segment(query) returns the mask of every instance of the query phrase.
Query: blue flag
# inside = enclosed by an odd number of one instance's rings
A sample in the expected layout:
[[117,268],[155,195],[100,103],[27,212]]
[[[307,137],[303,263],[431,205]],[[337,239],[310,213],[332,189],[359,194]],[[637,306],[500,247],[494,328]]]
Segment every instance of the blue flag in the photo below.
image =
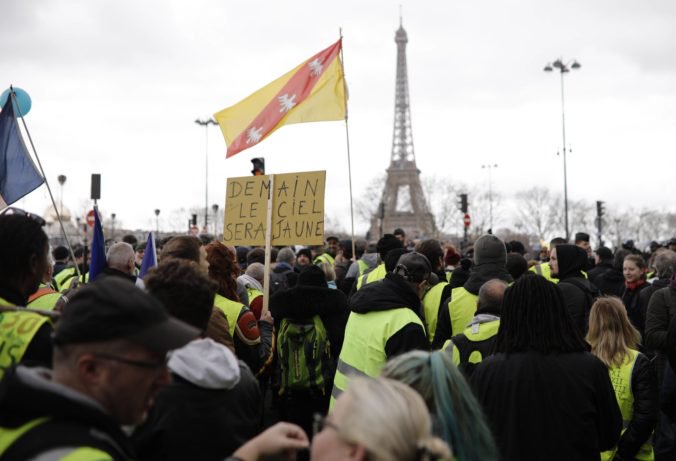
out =
[[91,249],[91,258],[89,268],[89,282],[94,282],[99,274],[103,271],[106,265],[105,245],[103,231],[99,217],[98,208],[94,206],[94,215],[95,219]]
[[157,262],[156,249],[155,243],[152,232],[150,232],[147,241],[140,271],[138,276],[142,279],[151,268],[157,266]]
[[0,113],[0,208],[3,208],[17,201],[38,187],[44,182],[44,178],[40,175],[30,156],[22,139],[14,111],[11,93]]

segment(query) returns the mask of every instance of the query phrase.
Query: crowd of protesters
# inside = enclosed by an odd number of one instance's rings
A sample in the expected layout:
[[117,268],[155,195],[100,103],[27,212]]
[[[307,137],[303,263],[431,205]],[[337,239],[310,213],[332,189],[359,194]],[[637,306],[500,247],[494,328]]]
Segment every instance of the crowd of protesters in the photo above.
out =
[[267,458],[374,461],[499,460],[675,460],[676,451],[676,240],[650,246],[648,253],[640,253],[630,241],[618,249],[591,248],[589,235],[579,232],[572,243],[556,237],[532,259],[522,241],[505,242],[491,233],[479,237],[464,251],[434,239],[408,240],[402,228],[371,243],[327,237],[324,246],[272,248],[269,269],[264,248],[230,247],[208,236],[174,236],[158,242],[158,264],[141,279],[139,271],[145,248],[131,235],[108,245],[105,269],[89,284],[86,251],[50,247],[41,217],[10,207],[0,214],[0,460],[257,460]]

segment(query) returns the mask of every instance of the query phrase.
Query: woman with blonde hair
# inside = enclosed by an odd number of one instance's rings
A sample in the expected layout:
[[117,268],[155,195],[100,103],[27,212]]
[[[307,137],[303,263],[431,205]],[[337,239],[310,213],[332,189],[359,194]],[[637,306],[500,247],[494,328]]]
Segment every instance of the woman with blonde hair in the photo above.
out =
[[381,376],[403,382],[419,393],[423,398],[436,423],[435,432],[453,447],[454,454],[462,461],[488,461],[498,459],[497,449],[491,433],[482,411],[469,386],[460,372],[453,363],[450,354],[444,351],[412,351],[396,357],[386,363],[381,372]]
[[[311,461],[339,460],[362,461],[427,461],[452,459],[451,451],[446,443],[432,434],[430,415],[421,396],[411,388],[400,382],[384,378],[355,377],[351,379],[349,387],[340,395],[332,412],[326,418],[318,417],[311,449]],[[234,453],[232,458],[244,461],[255,461],[264,455],[278,454],[307,446],[307,438],[299,427],[286,423],[280,423],[245,444]]]
[[624,429],[616,447],[602,453],[602,460],[623,459],[654,460],[654,455],[650,440],[657,421],[658,403],[658,387],[654,367],[648,358],[637,350],[640,339],[640,334],[630,321],[625,306],[618,297],[601,297],[591,307],[588,333],[586,338],[592,347],[592,353],[608,367],[611,380],[622,415]]

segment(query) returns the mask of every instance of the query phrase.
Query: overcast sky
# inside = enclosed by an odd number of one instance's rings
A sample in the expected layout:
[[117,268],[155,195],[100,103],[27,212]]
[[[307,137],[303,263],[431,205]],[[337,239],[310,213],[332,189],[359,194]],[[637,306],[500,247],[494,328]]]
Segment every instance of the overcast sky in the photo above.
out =
[[[408,64],[415,155],[423,176],[436,175],[451,181],[488,187],[484,162],[500,164],[493,174],[493,188],[505,196],[532,185],[549,185],[554,191],[562,191],[561,110],[559,74],[542,72],[547,61],[577,59],[583,67],[565,77],[569,190],[570,199],[605,200],[612,206],[652,207],[673,210],[676,108],[676,2],[611,0],[443,1],[264,1],[0,0],[0,76],[3,88],[13,84],[29,92],[34,104],[26,119],[48,178],[59,198],[58,174],[65,174],[64,203],[79,212],[89,194],[90,173],[102,173],[102,212],[116,214],[126,227],[154,228],[154,208],[162,209],[160,227],[169,226],[170,210],[205,205],[205,128],[194,123],[242,99],[337,40],[340,26],[343,30],[354,191],[356,196],[389,165],[392,139],[396,53],[394,34],[399,25],[399,3],[403,5],[403,23],[409,37]],[[345,132],[343,121],[286,126],[258,145],[225,161],[225,142],[217,127],[209,127],[209,203],[224,207],[225,177],[249,175],[252,157],[265,156],[267,173],[327,170],[326,210],[348,229],[349,203]],[[18,205],[40,212],[49,204],[44,185]]]

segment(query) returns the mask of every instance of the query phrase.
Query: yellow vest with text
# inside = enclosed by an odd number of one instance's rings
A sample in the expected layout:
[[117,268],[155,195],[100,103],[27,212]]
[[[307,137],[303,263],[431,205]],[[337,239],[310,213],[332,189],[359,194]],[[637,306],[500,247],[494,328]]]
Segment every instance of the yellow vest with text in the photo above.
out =
[[[58,454],[59,461],[113,461],[113,457],[109,454],[96,448],[88,447],[65,447],[61,449],[48,450],[41,455]],[[0,458],[2,458],[6,451],[19,439],[29,434],[31,430],[48,421],[50,418],[43,417],[34,419],[16,428],[8,428],[0,427]],[[32,459],[44,459],[39,454],[38,457]],[[57,459],[55,458],[49,457],[49,459]]]
[[441,298],[443,290],[449,284],[445,282],[439,282],[428,290],[425,294],[422,300],[425,324],[426,329],[430,343],[433,341],[438,319],[439,306],[442,300]]
[[357,290],[363,286],[367,284],[372,283],[384,279],[387,272],[384,263],[381,263],[372,270],[370,272],[366,273],[357,279]]
[[388,340],[405,326],[412,323],[418,324],[424,329],[422,321],[414,311],[406,307],[402,307],[383,311],[374,311],[362,314],[351,312],[346,325],[344,341],[338,362],[331,399],[331,407],[340,394],[346,390],[350,376],[377,376],[388,358],[386,354],[385,347]]
[[[0,311],[0,380],[4,375],[4,371],[21,361],[25,353],[33,338],[42,325],[50,321],[47,316],[25,311],[18,310],[16,311]],[[13,305],[0,297],[0,306],[9,307],[13,307]]]
[[221,310],[225,314],[228,321],[229,331],[232,337],[234,338],[237,322],[241,311],[245,306],[241,303],[231,300],[220,295],[216,294],[214,302],[215,306]]
[[477,300],[478,296],[471,293],[461,286],[453,289],[451,293],[451,300],[448,305],[452,328],[452,336],[462,333],[474,317],[477,307]]
[[[634,398],[631,386],[631,379],[634,366],[638,356],[639,352],[635,350],[630,350],[630,357],[621,367],[613,367],[609,369],[610,378],[622,416],[623,422],[623,434],[633,417]],[[635,459],[643,461],[651,461],[655,459],[650,439],[644,443],[634,457]],[[601,453],[601,461],[610,461],[616,456],[617,446],[611,450],[607,451]]]

